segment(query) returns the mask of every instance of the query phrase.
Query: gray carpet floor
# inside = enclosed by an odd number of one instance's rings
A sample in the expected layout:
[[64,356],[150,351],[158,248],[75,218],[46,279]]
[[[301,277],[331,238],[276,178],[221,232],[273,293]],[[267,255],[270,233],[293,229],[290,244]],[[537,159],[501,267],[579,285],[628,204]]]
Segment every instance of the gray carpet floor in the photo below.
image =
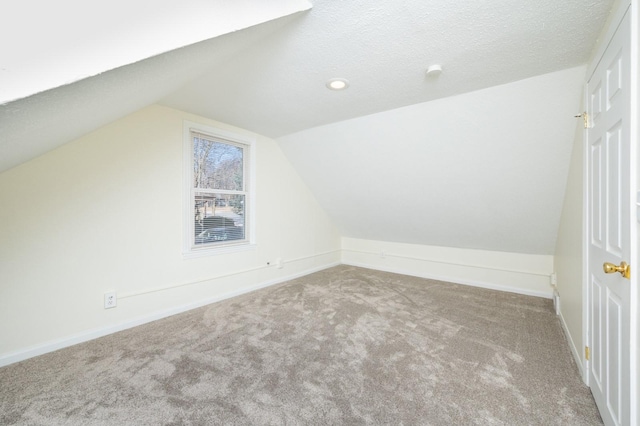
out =
[[589,389],[582,383],[550,300],[465,286],[346,266],[340,266],[12,365],[0,369],[0,425],[350,425],[373,424],[418,425],[602,425]]

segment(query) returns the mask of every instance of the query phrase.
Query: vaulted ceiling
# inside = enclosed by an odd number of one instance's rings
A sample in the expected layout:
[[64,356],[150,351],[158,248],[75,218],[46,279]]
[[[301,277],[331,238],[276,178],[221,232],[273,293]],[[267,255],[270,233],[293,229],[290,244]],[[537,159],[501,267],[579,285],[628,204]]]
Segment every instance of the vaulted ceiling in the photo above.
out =
[[311,7],[307,0],[275,0],[268,2],[260,0],[184,0],[178,3],[169,1],[149,2],[133,2],[121,0],[90,4],[80,0],[61,0],[50,4],[32,0],[12,3],[13,12],[0,14],[0,102],[4,102],[0,107],[0,172],[27,161],[113,121],[160,100],[202,74],[214,71],[242,53],[251,44],[259,42],[295,19],[296,14]]
[[80,0],[60,0],[53,2],[23,0],[6,6],[0,18],[0,104],[70,83],[153,56],[272,20],[311,7],[305,0],[279,0],[266,3],[253,0],[237,0],[230,2],[224,0],[144,1],[113,0],[108,2],[88,2]]
[[[542,0],[519,2],[508,0],[428,0],[395,1],[375,0],[312,0],[313,8],[297,17],[291,24],[251,47],[220,67],[194,80],[165,98],[163,104],[221,120],[274,138],[321,125],[489,87],[576,66],[586,62],[614,0]],[[326,81],[336,77],[347,78],[351,86],[343,92],[330,92],[325,86]],[[425,72],[430,64],[442,64],[443,74],[437,79],[427,78]]]
[[[184,0],[177,9],[174,2],[152,2],[139,7],[124,1],[103,2],[96,9],[76,0],[64,0],[53,6],[25,0],[0,18],[0,51],[10,53],[0,57],[0,130],[0,173],[152,103],[158,103],[225,122],[278,140],[291,161],[346,236],[545,254],[553,250],[574,126],[567,118],[579,105],[584,68],[615,0],[462,1],[310,0],[236,0]],[[369,182],[380,164],[393,182],[404,185],[401,198],[423,200],[403,207],[405,216],[382,217],[387,227],[371,232],[381,218],[371,201],[345,195],[345,180]],[[324,84],[334,77],[346,78],[351,85],[344,91],[329,91]],[[443,73],[435,78],[425,76],[430,64],[442,64]],[[392,186],[383,186],[377,196],[397,200]],[[478,168],[471,153],[498,167]],[[507,222],[503,229],[493,214],[500,207]],[[448,206],[436,207],[435,200],[447,193]],[[393,131],[404,124],[414,134]],[[357,153],[369,150],[363,166]],[[462,189],[467,202],[452,196]],[[446,161],[438,162],[437,152],[448,154]],[[323,179],[328,170],[340,179]],[[464,163],[458,163],[454,153],[463,153]],[[530,197],[516,196],[525,186]],[[518,107],[529,120],[518,120]],[[400,180],[410,167],[416,173]],[[556,158],[550,164],[542,151]],[[432,219],[426,228],[420,217]],[[498,166],[512,160],[512,168]],[[529,202],[527,209],[513,206]],[[391,141],[394,148],[379,147]],[[448,191],[437,189],[436,180]],[[372,205],[364,214],[362,205]]]

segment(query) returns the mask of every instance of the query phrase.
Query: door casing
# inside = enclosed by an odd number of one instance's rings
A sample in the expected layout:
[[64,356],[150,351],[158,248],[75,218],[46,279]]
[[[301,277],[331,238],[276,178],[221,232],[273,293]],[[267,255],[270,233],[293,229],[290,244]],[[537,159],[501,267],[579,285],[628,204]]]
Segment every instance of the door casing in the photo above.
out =
[[[638,350],[640,326],[638,309],[640,305],[639,276],[640,271],[638,222],[640,218],[640,187],[638,171],[640,167],[640,151],[638,147],[640,134],[640,92],[640,0],[631,0],[630,4],[623,2],[612,13],[609,26],[587,70],[585,79],[584,106],[588,103],[587,83],[596,68],[624,15],[629,10],[631,21],[630,65],[631,69],[630,118],[630,192],[630,222],[629,227],[631,235],[630,242],[631,287],[630,304],[630,369],[631,381],[629,390],[631,403],[630,410],[630,425],[639,424],[638,399],[640,395],[640,381],[638,377],[640,364],[640,354]],[[589,277],[589,257],[588,242],[589,212],[588,199],[589,181],[587,132],[584,132],[583,151],[583,188],[582,295],[582,321],[583,341],[587,346],[591,339],[589,327],[590,322],[588,281]],[[583,355],[582,362],[583,381],[589,386],[589,362]]]

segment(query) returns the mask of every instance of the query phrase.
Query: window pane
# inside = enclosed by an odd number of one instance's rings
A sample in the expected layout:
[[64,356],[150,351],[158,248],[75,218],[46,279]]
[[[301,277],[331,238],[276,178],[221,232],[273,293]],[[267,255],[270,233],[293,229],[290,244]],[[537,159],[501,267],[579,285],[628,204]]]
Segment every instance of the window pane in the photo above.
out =
[[243,183],[243,149],[237,146],[210,140],[199,135],[193,135],[194,169],[194,187],[199,188],[232,190],[236,190],[240,191],[244,190]]
[[195,220],[194,224],[195,236],[195,245],[207,244],[226,241],[241,240],[245,240],[245,195],[235,194],[211,194],[195,192]]

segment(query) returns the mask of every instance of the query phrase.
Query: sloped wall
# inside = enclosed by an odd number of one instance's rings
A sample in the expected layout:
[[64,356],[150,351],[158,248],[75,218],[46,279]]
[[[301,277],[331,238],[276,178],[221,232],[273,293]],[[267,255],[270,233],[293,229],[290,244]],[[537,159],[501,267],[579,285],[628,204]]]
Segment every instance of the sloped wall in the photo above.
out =
[[[329,219],[273,140],[256,135],[257,159],[257,247],[253,250],[185,260],[182,256],[182,169],[183,119],[246,134],[243,130],[165,107],[151,106],[126,117],[40,157],[0,174],[0,345],[0,365],[101,335],[337,263],[340,259],[340,236]],[[114,289],[120,297],[116,309],[103,309],[103,293]],[[284,259],[284,267],[278,270],[274,262],[278,258]]]
[[574,115],[578,112],[585,67],[578,67],[486,89],[314,128],[277,139],[286,155],[338,227],[345,238],[538,255],[553,255],[562,206],[575,125]]
[[583,139],[584,131],[582,123],[576,123],[575,136],[562,214],[558,234],[554,263],[557,276],[557,289],[560,299],[560,317],[566,332],[567,338],[578,368],[582,370],[582,350],[584,346],[582,325],[583,321],[583,235],[584,231],[583,204],[584,189],[583,184],[584,162],[584,148]]

